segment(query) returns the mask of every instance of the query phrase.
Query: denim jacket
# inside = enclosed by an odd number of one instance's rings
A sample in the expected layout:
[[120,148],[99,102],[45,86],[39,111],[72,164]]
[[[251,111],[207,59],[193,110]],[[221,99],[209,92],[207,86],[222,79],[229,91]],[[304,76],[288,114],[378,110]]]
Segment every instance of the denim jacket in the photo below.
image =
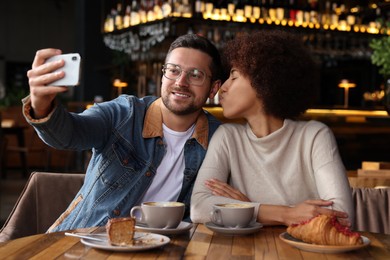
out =
[[[79,114],[67,112],[62,106],[55,106],[49,116],[43,119],[32,119],[31,114],[31,104],[28,96],[24,99],[23,113],[27,120],[35,129],[42,140],[49,145],[57,149],[85,150],[92,149],[92,155],[87,170],[84,184],[68,208],[56,221],[48,232],[105,225],[110,218],[129,216],[130,209],[137,204],[150,185],[158,167],[166,151],[163,139],[161,104],[161,100],[156,97],[149,97],[139,98],[132,96],[123,95],[111,101],[97,104]],[[219,125],[219,121],[206,111],[198,117],[193,135],[186,143],[184,149],[185,167],[182,187],[178,200],[186,204],[186,217],[189,217],[189,204],[194,182],[205,155],[209,140]]]

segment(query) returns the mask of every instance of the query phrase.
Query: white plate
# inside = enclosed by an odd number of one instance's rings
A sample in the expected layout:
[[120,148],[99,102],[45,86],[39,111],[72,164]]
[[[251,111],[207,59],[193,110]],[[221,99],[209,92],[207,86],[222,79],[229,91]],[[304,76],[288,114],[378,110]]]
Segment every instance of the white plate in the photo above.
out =
[[242,235],[254,233],[260,230],[263,226],[261,223],[256,222],[249,225],[248,227],[244,228],[228,228],[220,226],[217,225],[211,222],[208,222],[204,225],[206,225],[206,227],[215,232],[224,234],[233,235]]
[[317,245],[304,242],[293,237],[286,232],[283,233],[278,236],[281,240],[299,249],[306,251],[314,252],[319,253],[341,253],[360,249],[366,247],[370,244],[370,240],[366,237],[362,235],[363,245],[339,246]]
[[193,224],[191,223],[182,221],[178,226],[177,228],[171,229],[152,228],[142,225],[136,224],[135,229],[136,227],[136,230],[144,232],[150,232],[154,233],[167,235],[172,234],[180,234],[186,232],[192,228],[193,226]]
[[134,236],[137,237],[135,244],[130,246],[118,246],[109,244],[107,237],[106,236],[107,241],[99,241],[86,238],[82,238],[81,241],[84,245],[99,249],[114,251],[141,251],[158,248],[164,246],[170,242],[170,238],[159,234],[135,232]]

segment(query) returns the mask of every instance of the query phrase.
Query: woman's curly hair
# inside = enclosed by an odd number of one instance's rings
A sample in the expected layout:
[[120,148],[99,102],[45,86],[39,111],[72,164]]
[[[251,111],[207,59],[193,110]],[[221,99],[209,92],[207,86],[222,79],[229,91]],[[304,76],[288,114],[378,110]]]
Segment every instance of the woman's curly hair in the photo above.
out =
[[294,119],[304,112],[314,103],[318,92],[319,74],[319,70],[310,53],[304,45],[302,41],[294,35],[285,31],[271,30],[264,30],[252,33],[240,35],[231,41],[227,42],[223,50],[223,56],[225,74],[233,67],[237,69],[250,80],[252,87],[256,90],[257,96],[262,100],[265,112],[276,117]]

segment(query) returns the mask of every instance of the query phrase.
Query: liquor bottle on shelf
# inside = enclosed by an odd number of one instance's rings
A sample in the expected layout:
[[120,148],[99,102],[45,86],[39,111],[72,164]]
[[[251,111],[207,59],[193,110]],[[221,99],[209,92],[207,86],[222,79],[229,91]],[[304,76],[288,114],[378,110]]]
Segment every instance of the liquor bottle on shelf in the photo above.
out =
[[125,11],[125,13],[123,19],[123,27],[126,28],[130,27],[131,23],[131,9],[130,5],[127,5]]
[[381,10],[380,8],[376,8],[374,12],[375,12],[374,16],[372,16],[370,17],[372,18],[367,21],[366,30],[368,33],[375,34],[379,33],[381,25],[379,21],[378,22],[378,18],[382,17],[381,16]]
[[352,27],[356,25],[357,23],[357,21],[355,13],[354,13],[349,10],[346,15],[347,24]]
[[166,18],[172,15],[172,0],[165,0],[162,5],[161,10],[162,8],[163,17]]
[[198,18],[201,18],[203,14],[205,6],[205,5],[204,1],[200,0],[196,0],[194,4],[194,16]]
[[140,23],[146,23],[148,21],[147,18],[147,11],[148,13],[147,7],[148,9],[146,0],[141,0],[140,3],[139,7],[139,11]]
[[141,20],[140,22],[139,6],[137,1],[135,0],[132,1],[131,14],[131,26],[134,26],[140,24]]
[[181,7],[181,15],[182,17],[191,18],[192,16],[192,8],[191,4],[189,0],[182,0]]
[[246,20],[244,13],[244,4],[242,0],[239,0],[237,3],[235,10],[235,21],[238,22],[245,22]]
[[157,19],[156,14],[154,9],[155,3],[154,5],[154,0],[147,0],[147,19],[148,23],[150,21],[155,21]]
[[267,1],[268,0],[261,0],[261,2],[260,9],[261,9],[260,13],[260,17],[259,22],[261,23],[265,23],[269,17],[268,8],[269,10],[269,5]]
[[303,14],[302,18],[302,22],[301,26],[306,27],[307,27],[310,22],[310,11],[311,11],[309,2],[311,1],[309,0],[303,0],[301,4],[300,4],[302,8]]
[[181,0],[172,0],[172,16],[176,17],[180,17],[182,14],[182,4]]
[[276,8],[274,0],[269,0],[268,3],[268,14],[267,23],[269,24],[275,21],[276,19]]
[[320,8],[322,9],[322,13],[320,22],[325,29],[326,29],[330,26],[331,22],[331,2],[328,0],[326,0],[324,8]]
[[336,2],[334,2],[333,4],[332,2],[331,13],[331,25],[330,23],[331,29],[332,29],[336,28],[338,24],[339,15],[338,12],[338,6]]
[[[280,5],[281,6],[277,7],[283,9],[282,13],[283,15],[281,18],[281,23],[284,27],[286,25],[290,18],[289,13],[289,0],[282,0],[280,1]],[[279,12],[281,12],[280,10]]]
[[337,29],[341,31],[348,31],[350,30],[350,26],[347,23],[347,18],[345,6],[344,4],[341,4],[339,9],[339,13]]
[[261,0],[255,0],[254,2],[253,0],[252,12],[253,16],[252,14],[252,19],[257,20],[259,20],[261,15]]
[[213,1],[206,1],[205,4],[205,9],[203,14],[203,18],[206,19],[211,19],[212,17],[214,6],[214,5]]
[[238,1],[239,0],[229,0],[227,3],[227,11],[230,18],[229,19],[229,20],[233,20],[233,17],[235,20],[235,11]]
[[156,0],[154,1],[153,12],[156,20],[159,20],[164,18],[162,7],[163,5],[163,1],[161,0]]
[[230,21],[230,15],[228,13],[228,1],[224,0],[220,0],[219,2],[220,14],[220,20],[229,21]]
[[310,22],[309,20],[310,25],[317,26],[318,26],[320,22],[319,5],[318,0],[309,0],[310,16]]
[[211,19],[214,20],[221,20],[221,4],[220,2],[222,1],[214,1],[212,14]]
[[119,1],[117,4],[117,6],[115,12],[115,29],[119,30],[123,28],[122,11],[122,5]]
[[296,0],[286,0],[288,1],[287,6],[287,10],[289,10],[285,12],[285,16],[288,21],[289,25],[292,26],[296,20],[296,14],[298,9],[297,8],[297,4]]
[[103,30],[105,31],[103,32],[113,32],[115,28],[115,18],[116,12],[114,8],[113,8],[109,14],[106,17]]
[[252,18],[252,9],[253,9],[251,1],[247,0],[243,0],[242,2],[243,2],[244,13],[244,17],[249,20],[250,19]]

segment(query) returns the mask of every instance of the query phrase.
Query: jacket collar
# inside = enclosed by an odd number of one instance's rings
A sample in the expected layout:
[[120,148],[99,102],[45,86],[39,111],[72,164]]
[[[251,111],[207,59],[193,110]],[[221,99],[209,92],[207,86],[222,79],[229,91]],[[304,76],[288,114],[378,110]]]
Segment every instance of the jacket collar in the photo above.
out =
[[[142,131],[143,138],[163,137],[163,131],[162,124],[163,124],[161,108],[162,104],[161,97],[154,102],[150,106],[146,112],[144,123],[143,132]],[[194,132],[191,138],[195,138],[200,145],[206,150],[208,146],[208,135],[209,129],[208,122],[206,114],[202,112],[197,119]]]

